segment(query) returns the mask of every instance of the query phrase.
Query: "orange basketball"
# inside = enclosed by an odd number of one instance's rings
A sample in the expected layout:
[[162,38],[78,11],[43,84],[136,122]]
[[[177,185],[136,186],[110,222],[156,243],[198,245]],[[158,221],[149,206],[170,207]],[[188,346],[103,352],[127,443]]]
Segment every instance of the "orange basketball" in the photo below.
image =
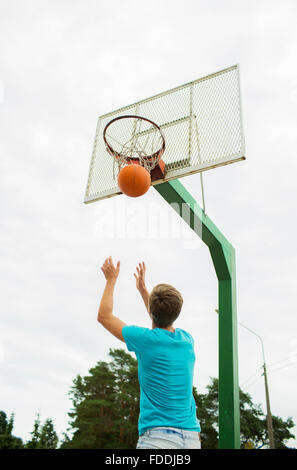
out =
[[151,184],[151,180],[150,173],[142,166],[138,164],[129,164],[123,168],[120,172],[118,176],[118,184],[121,191],[125,194],[131,197],[137,197],[145,194],[148,190]]

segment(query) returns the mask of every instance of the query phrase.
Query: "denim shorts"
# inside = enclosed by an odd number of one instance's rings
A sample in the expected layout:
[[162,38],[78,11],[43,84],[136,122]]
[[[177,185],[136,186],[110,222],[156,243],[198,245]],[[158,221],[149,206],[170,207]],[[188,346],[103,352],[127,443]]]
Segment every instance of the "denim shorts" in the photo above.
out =
[[154,427],[143,434],[139,437],[136,449],[201,449],[201,445],[200,436],[197,431],[191,431],[170,427]]

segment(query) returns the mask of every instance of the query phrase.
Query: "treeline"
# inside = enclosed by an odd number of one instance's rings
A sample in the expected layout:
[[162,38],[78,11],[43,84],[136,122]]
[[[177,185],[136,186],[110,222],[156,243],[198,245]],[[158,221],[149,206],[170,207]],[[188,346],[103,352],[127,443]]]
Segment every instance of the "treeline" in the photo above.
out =
[[[84,377],[77,375],[69,392],[73,407],[68,414],[70,419],[67,431],[59,441],[55,428],[53,420],[48,418],[42,423],[38,414],[31,433],[31,439],[27,442],[13,435],[14,414],[8,418],[4,411],[0,411],[0,449],[15,449],[19,448],[34,449],[135,449],[138,437],[137,426],[139,411],[139,387],[137,373],[137,360],[122,349],[110,349],[110,362],[99,361],[95,367],[89,370],[89,375]],[[268,446],[268,438],[266,418],[261,406],[253,403],[250,395],[240,389],[241,448],[264,448]],[[205,394],[199,394],[195,388],[193,390],[197,405],[197,414],[201,424],[202,445],[204,449],[214,449],[218,447],[218,379],[212,378]],[[285,420],[273,415],[274,436],[276,448],[288,448],[285,442],[294,437],[290,430],[295,426],[291,417]]]
[[56,449],[58,444],[58,437],[55,431],[53,421],[50,419],[46,419],[42,425],[38,414],[34,423],[33,430],[31,433],[31,438],[27,442],[23,442],[22,439],[13,435],[14,415],[12,413],[9,419],[4,411],[0,411],[0,449]]

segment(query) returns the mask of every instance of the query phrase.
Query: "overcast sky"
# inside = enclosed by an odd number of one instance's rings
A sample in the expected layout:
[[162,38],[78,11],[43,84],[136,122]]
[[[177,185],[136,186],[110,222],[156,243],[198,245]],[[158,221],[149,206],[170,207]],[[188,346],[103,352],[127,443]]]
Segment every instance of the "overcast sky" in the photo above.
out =
[[[247,160],[204,173],[206,212],[237,250],[238,320],[263,338],[268,371],[272,413],[285,419],[291,415],[297,424],[296,384],[297,360],[296,274],[297,262],[296,184],[297,48],[296,22],[297,4],[295,0],[219,1],[184,0],[118,1],[68,0],[0,0],[0,60],[1,297],[0,365],[1,371],[0,409],[8,414],[15,412],[15,435],[28,440],[37,411],[42,419],[53,418],[59,435],[66,430],[71,403],[66,395],[76,374],[84,375],[100,360],[108,360],[109,348],[126,346],[106,332],[95,320],[104,281],[99,267],[107,255],[123,262],[115,302],[116,314],[129,324],[151,326],[135,289],[133,271],[139,261],[146,260],[148,288],[159,282],[171,283],[181,290],[185,300],[183,311],[175,326],[189,330],[195,339],[197,360],[194,381],[199,392],[204,392],[210,378],[218,375],[217,282],[208,249],[181,226],[180,236],[160,231],[154,236],[142,227],[143,213],[147,222],[156,206],[171,225],[177,223],[176,215],[152,187],[143,198],[136,201],[122,196],[85,206],[83,200],[97,119],[100,115],[234,64],[240,63],[244,126]],[[259,339],[239,325],[239,384],[266,410],[263,378],[260,374],[263,361]],[[117,221],[124,210],[126,214],[124,236],[117,227],[109,232],[100,226],[102,214],[110,213]],[[180,180],[201,204],[200,178],[195,175]]]

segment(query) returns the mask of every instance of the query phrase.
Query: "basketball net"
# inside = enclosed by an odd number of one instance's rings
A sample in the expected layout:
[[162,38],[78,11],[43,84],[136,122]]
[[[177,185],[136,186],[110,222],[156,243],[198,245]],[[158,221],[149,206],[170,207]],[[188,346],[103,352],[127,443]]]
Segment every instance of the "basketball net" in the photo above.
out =
[[165,141],[164,136],[160,128],[154,122],[139,116],[122,116],[109,122],[104,130],[104,138],[107,151],[114,157],[113,172],[113,178],[116,179],[116,168],[118,172],[125,166],[129,164],[138,164],[144,167],[147,171],[151,172],[159,162],[165,150]]

